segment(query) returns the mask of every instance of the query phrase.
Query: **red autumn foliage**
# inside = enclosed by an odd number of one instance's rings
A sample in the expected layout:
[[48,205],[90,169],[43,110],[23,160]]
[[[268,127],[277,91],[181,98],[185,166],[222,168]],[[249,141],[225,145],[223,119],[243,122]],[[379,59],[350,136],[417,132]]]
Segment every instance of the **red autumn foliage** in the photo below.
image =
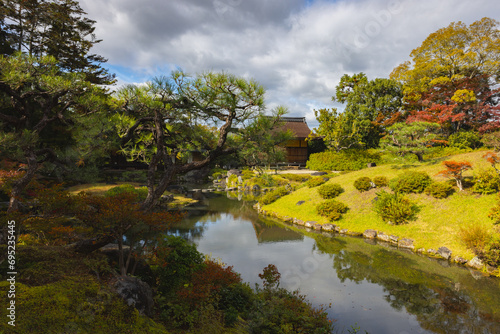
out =
[[233,266],[228,266],[226,267],[208,258],[205,262],[203,267],[195,272],[194,272],[189,285],[184,287],[177,292],[177,296],[181,299],[187,302],[192,306],[195,307],[207,300],[209,298],[220,292],[223,288],[228,287],[232,284],[241,282],[241,278],[239,274],[233,271]]
[[444,161],[443,164],[446,168],[446,170],[441,171],[437,174],[450,178],[455,179],[458,187],[462,192],[463,188],[462,182],[463,180],[463,172],[467,170],[472,169],[472,166],[470,162],[466,161],[459,162],[455,161]]

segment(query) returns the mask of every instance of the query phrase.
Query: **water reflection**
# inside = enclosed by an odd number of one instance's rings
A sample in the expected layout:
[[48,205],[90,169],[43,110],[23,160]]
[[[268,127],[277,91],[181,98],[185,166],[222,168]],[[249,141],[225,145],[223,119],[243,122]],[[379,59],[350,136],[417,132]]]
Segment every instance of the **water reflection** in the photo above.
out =
[[444,266],[437,261],[382,245],[372,245],[361,239],[327,235],[309,232],[302,234],[292,225],[286,228],[270,220],[260,219],[250,203],[219,198],[210,200],[203,215],[186,219],[182,226],[176,227],[175,232],[185,236],[196,242],[200,251],[211,254],[234,266],[242,275],[243,279],[251,284],[260,282],[257,276],[268,263],[275,263],[282,274],[282,285],[291,289],[299,288],[315,306],[333,304],[329,312],[330,317],[337,320],[337,329],[346,331],[356,323],[364,330],[373,333],[500,333],[500,280],[471,274],[467,269],[453,265]]

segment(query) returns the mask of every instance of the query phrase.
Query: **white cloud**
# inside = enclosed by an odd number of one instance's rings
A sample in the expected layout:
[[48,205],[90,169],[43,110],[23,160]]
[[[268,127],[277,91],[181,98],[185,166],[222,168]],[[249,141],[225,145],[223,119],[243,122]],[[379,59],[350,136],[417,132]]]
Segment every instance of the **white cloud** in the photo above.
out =
[[315,123],[312,108],[333,107],[331,100],[335,87],[344,73],[365,72],[369,78],[387,77],[395,66],[408,59],[411,50],[419,46],[429,34],[453,22],[460,21],[469,24],[486,16],[500,20],[500,3],[493,0],[478,0],[473,2],[465,0],[358,0],[354,1],[256,0],[144,0],[139,3],[132,0],[82,0],[81,5],[90,18],[97,21],[96,35],[103,40],[94,51],[109,59],[108,64],[112,66],[121,82],[129,82],[164,73],[179,67],[191,74],[208,70],[224,70],[235,74],[254,78],[267,88],[267,104],[270,108],[280,104],[288,106],[293,116],[307,116],[308,122]]

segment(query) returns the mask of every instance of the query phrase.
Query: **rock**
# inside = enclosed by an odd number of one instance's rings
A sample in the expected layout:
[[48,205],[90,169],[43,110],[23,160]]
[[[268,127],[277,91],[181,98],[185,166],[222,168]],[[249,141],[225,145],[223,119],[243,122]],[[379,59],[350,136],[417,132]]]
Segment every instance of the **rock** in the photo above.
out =
[[399,237],[394,235],[390,235],[389,238],[389,242],[396,244],[398,244],[399,238]]
[[350,231],[346,233],[348,234],[347,235],[358,237],[363,236],[363,233],[361,232]]
[[318,231],[322,229],[322,224],[316,223],[314,224],[313,225],[314,230],[318,230]]
[[414,239],[404,238],[398,241],[398,247],[408,249],[413,249],[415,248],[413,242],[414,244]]
[[184,194],[186,193],[186,189],[183,187],[179,185],[171,185],[167,187],[166,191],[167,191],[174,194]]
[[322,230],[325,231],[334,231],[334,225],[332,224],[323,224],[322,226]]
[[372,167],[376,167],[376,163],[367,163],[367,167],[369,168]]
[[255,184],[252,188],[252,191],[255,192],[260,192],[261,188],[259,185]]
[[488,274],[493,275],[497,275],[499,273],[499,269],[496,267],[488,265],[486,265],[486,272],[487,270]]
[[338,232],[342,234],[347,234],[348,233],[348,229],[342,229]]
[[193,170],[188,172],[182,176],[181,177],[182,180],[188,183],[201,184],[205,183],[208,178],[209,172],[210,174],[210,169],[208,168],[201,168],[203,169]]
[[329,174],[326,172],[321,171],[317,172],[311,173],[311,176],[321,176]]
[[312,221],[306,221],[304,224],[305,227],[312,228],[313,226],[316,222]]
[[432,249],[428,249],[427,251],[427,255],[428,254],[432,256],[437,256],[438,254],[438,252],[436,250]]
[[232,175],[240,176],[242,175],[242,171],[237,169],[232,169],[227,172],[227,176],[228,178]]
[[456,255],[453,259],[453,262],[460,264],[466,264],[467,262],[467,260],[461,257],[457,256]]
[[484,264],[478,257],[474,257],[474,258],[467,262],[466,265],[474,269],[475,269],[479,270],[483,268]]
[[293,223],[299,225],[304,226],[304,221],[300,220],[301,219],[294,218]]
[[416,252],[422,254],[426,252],[425,248],[420,248],[416,250]]
[[378,233],[376,237],[377,239],[382,241],[389,242],[390,238],[388,237],[390,236],[382,232],[381,232],[379,233]]
[[291,223],[293,223],[293,218],[288,216],[286,216],[282,218],[284,222]]
[[334,226],[334,231],[338,233],[340,233],[340,229],[341,230],[339,226],[335,225]]
[[437,252],[440,256],[447,260],[449,260],[451,256],[452,252],[446,247],[440,247]]
[[302,205],[302,204],[306,202],[304,201],[299,201],[295,204],[298,206]]
[[152,316],[153,302],[153,295],[152,290],[149,285],[139,279],[135,277],[129,276],[119,276],[116,280],[112,285],[115,290],[120,297],[130,306],[135,307],[140,313],[148,316]]
[[377,236],[377,231],[376,231],[372,229],[368,229],[363,232],[363,237],[369,239],[375,239]]

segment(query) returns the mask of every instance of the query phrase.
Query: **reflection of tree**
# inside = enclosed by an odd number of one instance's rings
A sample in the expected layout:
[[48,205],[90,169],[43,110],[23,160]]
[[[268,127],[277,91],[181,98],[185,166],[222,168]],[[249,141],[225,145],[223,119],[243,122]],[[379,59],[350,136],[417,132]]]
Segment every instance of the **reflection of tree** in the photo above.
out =
[[[382,286],[386,294],[384,298],[393,308],[399,311],[404,309],[408,312],[415,315],[423,328],[438,333],[497,333],[500,326],[500,319],[494,317],[481,312],[469,295],[463,290],[456,289],[452,282],[443,276],[428,273],[416,268],[417,262],[399,252],[374,247],[372,253],[357,251],[348,251],[334,246],[334,255],[333,266],[341,282],[349,280],[359,283],[364,280]],[[323,240],[321,249],[326,249]],[[336,241],[333,237],[334,245],[338,246]],[[498,292],[498,285],[494,291]]]

